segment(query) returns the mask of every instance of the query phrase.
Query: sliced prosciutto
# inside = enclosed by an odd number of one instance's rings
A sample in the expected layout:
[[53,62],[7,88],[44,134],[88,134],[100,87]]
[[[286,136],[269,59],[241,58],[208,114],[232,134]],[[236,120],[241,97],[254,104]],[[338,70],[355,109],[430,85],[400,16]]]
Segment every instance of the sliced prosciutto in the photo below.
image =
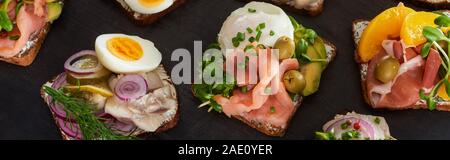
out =
[[19,11],[16,18],[16,22],[17,26],[13,27],[16,29],[11,33],[7,34],[15,34],[19,33],[20,37],[18,40],[11,40],[8,36],[0,39],[1,46],[0,44],[0,56],[5,58],[9,58],[14,56],[20,53],[20,52],[29,40],[32,34],[38,31],[43,28],[46,22],[45,16],[37,16],[34,11],[35,9],[33,5],[24,5]]
[[373,58],[369,64],[366,80],[366,87],[368,92],[368,96],[374,108],[382,108],[401,109],[410,106],[414,104],[420,100],[419,96],[419,92],[422,87],[423,68],[424,62],[420,55],[402,64],[401,65],[397,77],[391,82],[384,84],[375,78],[375,68],[378,63],[387,53],[382,50],[377,56]]
[[[229,99],[219,95],[215,96],[213,99],[221,105],[224,113],[228,116],[241,116],[250,121],[254,120],[261,122],[266,122],[276,126],[284,127],[288,120],[294,109],[294,103],[286,90],[281,78],[284,73],[289,70],[298,69],[300,65],[296,59],[288,59],[281,62],[279,69],[276,75],[271,74],[267,74],[267,70],[263,68],[260,69],[261,80],[251,92],[243,93],[239,90],[235,90]],[[268,85],[276,87],[276,91],[272,95],[265,93]]]

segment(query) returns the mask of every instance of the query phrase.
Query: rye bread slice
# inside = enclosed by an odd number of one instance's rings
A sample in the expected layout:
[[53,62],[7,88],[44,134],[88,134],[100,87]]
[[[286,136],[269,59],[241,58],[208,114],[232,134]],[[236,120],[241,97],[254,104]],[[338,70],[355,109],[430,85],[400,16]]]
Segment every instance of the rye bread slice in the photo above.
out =
[[173,11],[179,7],[187,1],[188,0],[174,0],[173,4],[168,8],[158,13],[150,14],[144,14],[138,13],[132,10],[124,0],[114,0],[115,3],[121,8],[122,8],[123,12],[138,25],[142,26],[146,26],[151,24],[155,22],[162,17]]
[[450,1],[448,0],[405,0],[411,2],[417,6],[430,8],[435,9],[450,9]]
[[[364,63],[360,61],[357,50],[358,44],[364,30],[368,25],[370,21],[359,19],[360,20],[355,20],[353,23],[353,36],[355,47],[355,60],[358,64],[360,71],[360,76],[362,91],[365,101],[368,104],[373,108],[375,108],[371,102],[369,97],[368,97],[366,85],[366,80],[368,65],[368,63]],[[428,108],[425,102],[421,100],[420,100],[413,105],[407,107],[399,108],[392,108],[394,107],[385,108],[383,109],[395,110],[416,109],[428,109]],[[450,102],[446,101],[442,101],[437,103],[437,105],[436,109],[442,111],[450,111]]]
[[[145,132],[145,131],[138,128],[137,128],[133,130],[128,133],[123,133],[123,135],[130,135],[138,137],[143,139],[147,138],[151,136],[160,134],[176,126],[180,117],[180,111],[178,99],[178,94],[175,89],[175,87],[171,80],[167,77],[161,77],[164,81],[168,82],[168,83],[172,88],[174,92],[176,92],[177,105],[177,110],[174,116],[169,120],[165,122],[154,132]],[[57,120],[57,116],[50,107],[51,107],[51,101],[48,94],[45,93],[42,86],[40,93],[40,94],[50,111],[53,119],[54,119],[55,123],[58,128],[63,140],[77,140],[67,135],[62,129],[60,125]],[[65,73],[62,73],[57,76],[56,76],[51,80],[44,84],[43,86],[51,86],[59,76],[60,76]],[[161,71],[162,72],[166,73],[162,65],[160,65]]]
[[[299,97],[298,101],[293,102],[295,103],[293,112],[290,114],[287,123],[285,127],[280,126],[276,126],[272,124],[264,122],[254,121],[250,121],[245,118],[246,117],[240,116],[231,116],[234,118],[263,133],[269,136],[280,137],[284,136],[292,118],[295,114],[297,110],[300,106],[302,102],[304,97]],[[327,53],[327,59],[328,63],[329,63],[334,60],[335,56],[336,56],[337,50],[335,46],[330,42],[324,39],[323,39]],[[195,95],[194,91],[192,90],[193,95]]]
[[295,0],[238,0],[240,1],[249,2],[254,1],[258,1],[270,3],[277,5],[283,8],[294,12],[298,12],[310,15],[311,16],[316,16],[320,14],[323,10],[324,6],[324,0],[317,0],[314,4],[310,6],[306,6],[301,8],[295,6]]

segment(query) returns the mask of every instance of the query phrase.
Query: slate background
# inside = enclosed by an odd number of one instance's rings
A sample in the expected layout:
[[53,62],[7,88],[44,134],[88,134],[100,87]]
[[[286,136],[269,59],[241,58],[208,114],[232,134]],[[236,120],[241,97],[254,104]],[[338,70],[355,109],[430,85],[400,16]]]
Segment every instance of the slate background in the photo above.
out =
[[[138,27],[129,20],[111,0],[67,0],[62,16],[55,23],[34,63],[26,68],[16,66],[0,62],[0,139],[61,139],[58,131],[51,117],[50,112],[39,95],[39,90],[42,84],[63,71],[63,63],[73,53],[86,49],[94,49],[94,40],[98,35],[106,33],[122,33],[136,35],[152,40],[163,54],[163,63],[169,72],[176,63],[170,60],[172,51],[179,48],[186,48],[193,54],[193,40],[203,40],[204,46],[213,41],[220,29],[223,22],[232,11],[244,5],[245,3],[233,0],[190,0],[180,8],[149,27]],[[390,0],[326,0],[324,13],[317,17],[310,17],[292,12],[286,12],[293,16],[303,25],[314,29],[323,37],[334,43],[338,48],[337,58],[330,65],[323,75],[320,91],[306,99],[294,117],[286,134],[283,138],[275,138],[266,136],[234,119],[228,119],[223,115],[215,113],[209,113],[204,109],[200,109],[196,107],[200,102],[191,95],[190,85],[183,85],[177,86],[181,111],[181,118],[178,125],[173,129],[150,139],[258,139],[314,139],[314,131],[320,130],[324,123],[333,118],[335,114],[355,111],[360,113],[384,116],[390,125],[392,135],[399,139],[450,139],[450,113],[446,112],[419,110],[394,111],[374,110],[364,103],[361,91],[358,68],[353,58],[354,48],[351,30],[351,24],[353,20],[360,18],[370,19],[385,9],[396,5],[398,1]]]

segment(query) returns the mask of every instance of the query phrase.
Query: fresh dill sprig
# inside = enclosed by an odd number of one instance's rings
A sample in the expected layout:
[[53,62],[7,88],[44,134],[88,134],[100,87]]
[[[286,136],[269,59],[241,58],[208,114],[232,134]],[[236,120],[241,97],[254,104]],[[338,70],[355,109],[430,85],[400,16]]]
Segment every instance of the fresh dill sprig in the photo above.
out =
[[62,90],[57,90],[51,87],[44,86],[44,90],[48,95],[52,97],[53,101],[52,103],[58,103],[64,106],[64,110],[67,114],[67,118],[73,118],[77,123],[83,135],[83,139],[88,140],[127,140],[138,139],[133,136],[125,136],[114,133],[108,126],[100,120],[103,120],[95,115],[95,111],[93,105],[89,103],[82,99],[74,97],[70,95],[65,94]]

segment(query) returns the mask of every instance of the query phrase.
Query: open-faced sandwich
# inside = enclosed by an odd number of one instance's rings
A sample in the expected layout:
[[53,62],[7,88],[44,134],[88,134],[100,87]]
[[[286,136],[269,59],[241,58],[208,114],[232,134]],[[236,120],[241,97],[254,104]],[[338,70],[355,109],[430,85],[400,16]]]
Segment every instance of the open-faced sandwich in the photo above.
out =
[[22,66],[27,66],[31,64],[35,58],[50,28],[52,22],[58,18],[62,12],[63,0],[0,0],[0,60],[10,63]]
[[248,2],[253,1],[259,1],[271,3],[277,5],[278,5],[289,10],[301,12],[305,13],[312,16],[315,16],[319,14],[323,11],[324,4],[324,0],[239,0]]
[[345,115],[336,115],[334,119],[326,123],[323,127],[323,132],[316,132],[316,138],[320,140],[395,140],[390,134],[389,127],[384,118],[376,116],[358,114],[354,112],[352,112]]
[[450,9],[450,0],[406,0],[412,2],[418,6],[423,7],[428,7],[436,9]]
[[384,108],[397,110],[414,108],[415,109],[425,108],[449,111],[450,109],[449,97],[450,89],[450,84],[448,80],[450,73],[450,61],[448,56],[449,50],[449,36],[448,32],[450,24],[450,19],[447,12],[418,12],[401,4],[395,7],[386,10],[377,16],[371,21],[359,20],[355,21],[353,25],[355,43],[357,44],[356,59],[360,66],[361,79],[363,91],[366,102],[374,108]]
[[[233,117],[270,136],[283,136],[291,119],[300,105],[303,97],[314,93],[318,90],[322,73],[329,63],[336,56],[335,47],[321,38],[314,30],[303,27],[293,17],[289,17],[282,9],[269,3],[259,2],[251,2],[243,7],[236,10],[226,19],[218,36],[218,43],[210,45],[210,49],[204,54],[219,52],[219,56],[214,58],[204,58],[202,64],[203,76],[210,74],[212,67],[216,76],[220,74],[214,71],[222,70],[224,80],[211,83],[205,81],[193,85],[193,94],[204,103],[199,106],[210,106],[209,111],[213,110],[225,113],[228,117]],[[225,63],[220,62],[224,59]]]
[[188,0],[114,0],[122,9],[136,24],[141,25],[148,25],[156,21],[160,18],[171,12],[176,9]]
[[160,62],[161,62],[161,53],[157,50],[152,42],[139,37],[120,34],[107,34],[99,36],[96,40],[95,45],[96,51],[85,50],[75,54],[66,61],[64,66],[65,72],[43,85],[41,92],[42,97],[49,107],[63,138],[67,140],[78,139],[91,140],[130,139],[141,138],[153,133],[158,133],[174,127],[178,120],[179,109],[175,87]]

